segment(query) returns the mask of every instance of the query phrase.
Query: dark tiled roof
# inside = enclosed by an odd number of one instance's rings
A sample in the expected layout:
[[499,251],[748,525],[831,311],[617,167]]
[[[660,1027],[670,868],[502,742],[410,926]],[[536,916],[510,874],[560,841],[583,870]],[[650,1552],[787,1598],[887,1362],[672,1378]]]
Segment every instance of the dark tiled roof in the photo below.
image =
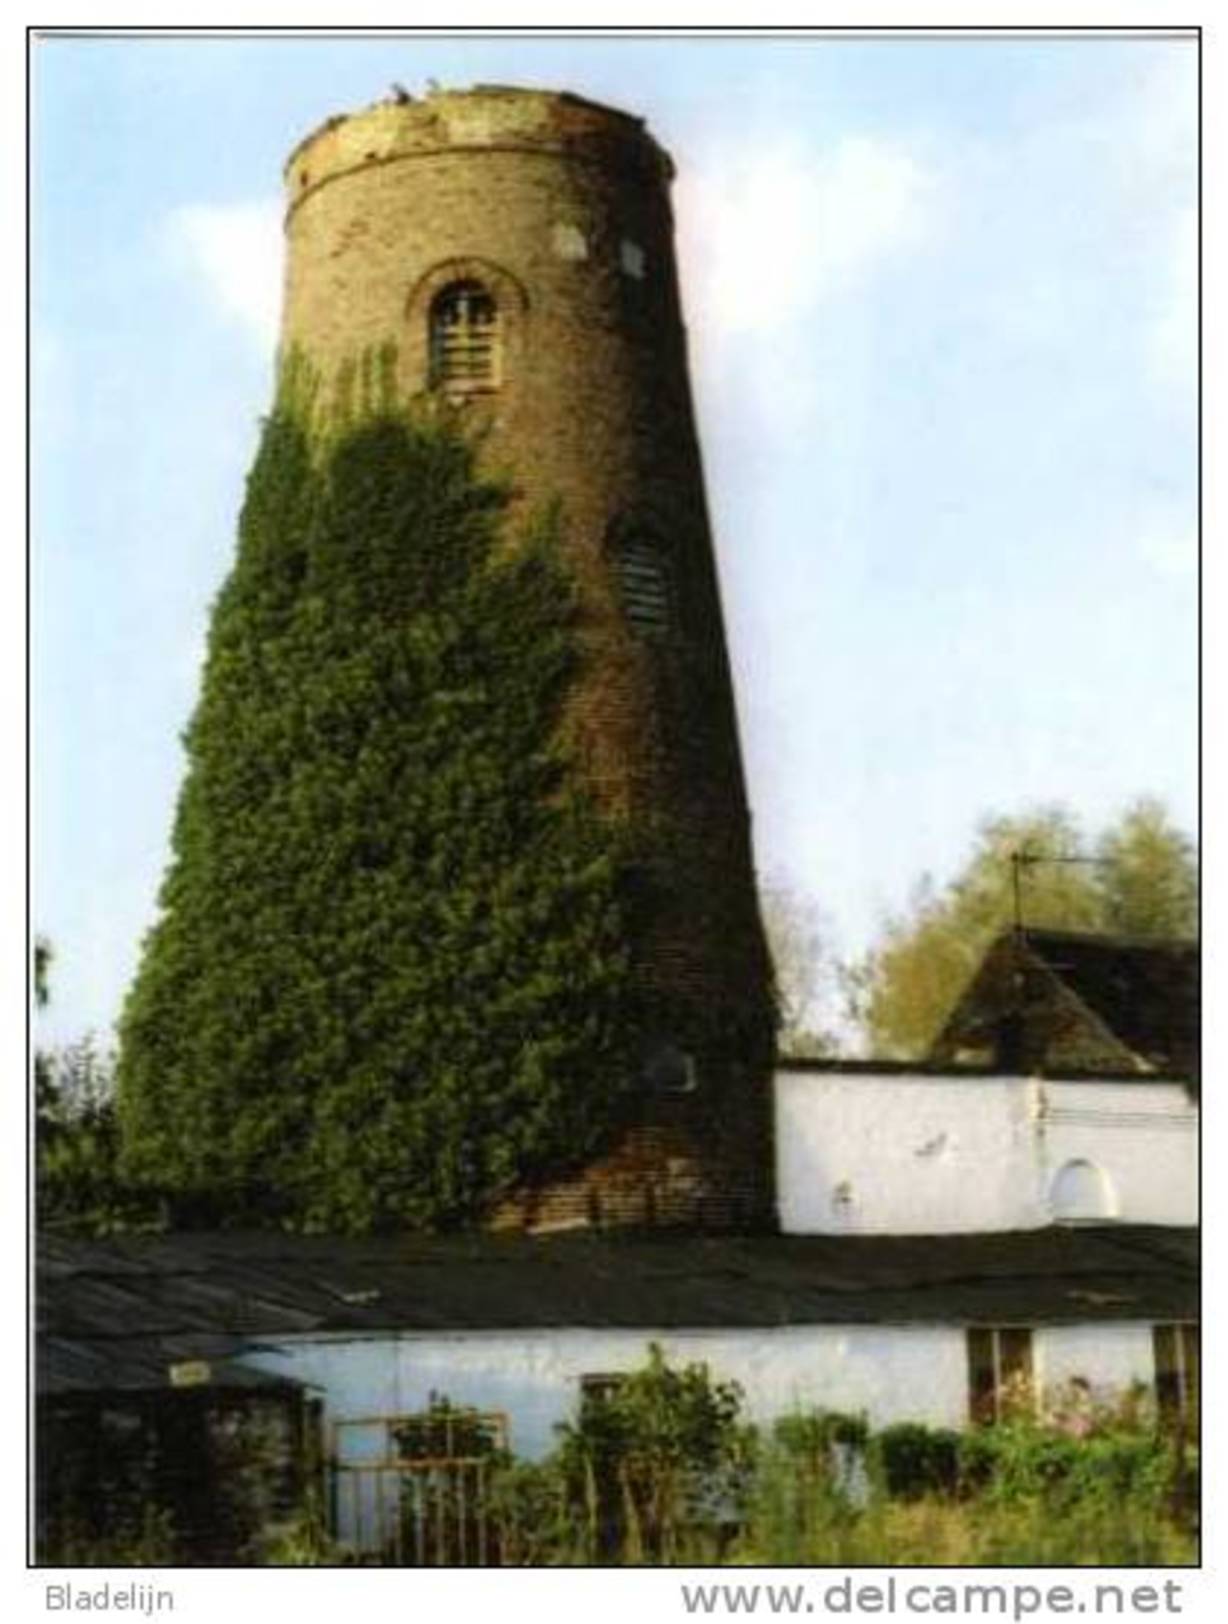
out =
[[1046,965],[1128,1048],[1158,1070],[1187,1076],[1196,1064],[1199,1034],[1200,966],[1197,942],[1136,940],[1068,932],[1028,929],[1025,934],[1026,948]]
[[603,1327],[661,1329],[891,1323],[1036,1323],[1115,1319],[1167,1321],[1198,1316],[1197,1235],[1192,1230],[1127,1225],[970,1235],[895,1237],[609,1235],[405,1237],[359,1240],[268,1234],[217,1233],[85,1242],[54,1238],[40,1244],[37,1308],[44,1355],[41,1378],[52,1388],[105,1385],[128,1369],[128,1385],[165,1384],[167,1363],[188,1357],[225,1359],[248,1344],[303,1333]]
[[996,1070],[1050,1076],[1147,1074],[1196,1084],[1199,1034],[1199,951],[1196,943],[1144,940],[1031,928],[1023,932],[1005,931],[990,945],[932,1044],[926,1063],[940,1067],[967,1060],[991,1063]]

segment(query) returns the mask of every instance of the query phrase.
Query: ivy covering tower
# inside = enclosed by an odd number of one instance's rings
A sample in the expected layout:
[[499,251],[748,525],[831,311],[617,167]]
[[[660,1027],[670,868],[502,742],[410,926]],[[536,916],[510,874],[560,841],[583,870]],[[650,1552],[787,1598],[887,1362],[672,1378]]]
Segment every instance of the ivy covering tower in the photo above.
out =
[[303,424],[283,405],[269,421],[249,483],[236,565],[215,609],[201,701],[186,738],[189,761],[162,903],[124,1018],[120,1086],[129,1168],[167,1190],[185,1211],[216,1219],[268,1217],[341,1228],[457,1222],[530,1174],[572,1161],[607,1135],[633,1066],[627,942],[616,890],[618,834],[566,782],[556,736],[559,709],[575,666],[574,597],[546,534],[496,554],[505,497],[476,476],[469,450],[453,433],[385,412],[313,446]]
[[[288,159],[283,351],[330,405],[328,426],[282,399],[252,475],[235,574],[220,598],[163,904],[126,1016],[121,1079],[131,1164],[238,1212],[251,1203],[319,1224],[482,1222],[533,1229],[592,1223],[755,1227],[773,1222],[770,1084],[775,1020],[771,969],[754,886],[747,800],[686,359],[668,190],[673,164],[636,118],[573,96],[491,87],[393,100],[323,124]],[[551,536],[524,537],[530,514],[557,513]]]

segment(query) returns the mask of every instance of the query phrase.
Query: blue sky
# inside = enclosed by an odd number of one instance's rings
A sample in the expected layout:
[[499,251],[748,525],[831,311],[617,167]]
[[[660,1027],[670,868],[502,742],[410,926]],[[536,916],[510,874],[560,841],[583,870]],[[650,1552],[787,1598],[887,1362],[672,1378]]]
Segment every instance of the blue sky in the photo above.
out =
[[1137,794],[1157,794],[1192,832],[1196,805],[1196,60],[1193,42],[1138,40],[468,39],[45,41],[36,48],[33,98],[33,444],[34,920],[58,948],[50,1037],[111,1028],[152,916],[184,760],[177,740],[196,698],[209,605],[231,562],[242,483],[270,395],[278,296],[280,163],[297,140],[330,114],[365,106],[389,87],[503,82],[566,88],[637,111],[673,154],[684,299],[761,871],[820,906],[836,952],[862,951],[926,870],[941,881],[959,865],[981,816],[1061,800],[1095,829]]

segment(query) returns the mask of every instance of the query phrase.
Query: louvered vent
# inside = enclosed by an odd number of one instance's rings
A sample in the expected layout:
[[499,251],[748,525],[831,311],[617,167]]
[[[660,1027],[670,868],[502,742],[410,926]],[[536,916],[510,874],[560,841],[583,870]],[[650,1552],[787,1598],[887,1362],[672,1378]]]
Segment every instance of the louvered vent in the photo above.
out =
[[431,386],[453,393],[479,392],[497,387],[500,381],[500,329],[497,305],[482,284],[464,280],[442,290],[432,304],[430,320]]
[[671,610],[669,583],[664,563],[651,539],[642,535],[634,535],[624,539],[619,552],[619,570],[624,609],[628,620],[638,631],[655,636],[664,635],[670,628]]

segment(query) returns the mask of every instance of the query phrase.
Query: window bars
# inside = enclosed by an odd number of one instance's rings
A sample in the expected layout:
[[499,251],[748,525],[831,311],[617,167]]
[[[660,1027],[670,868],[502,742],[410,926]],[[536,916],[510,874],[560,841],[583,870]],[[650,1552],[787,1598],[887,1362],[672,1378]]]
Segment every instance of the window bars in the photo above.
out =
[[493,297],[479,282],[466,280],[454,283],[443,289],[432,303],[430,315],[430,376],[432,386],[453,394],[479,393],[497,388],[501,380],[501,338],[498,308]]

